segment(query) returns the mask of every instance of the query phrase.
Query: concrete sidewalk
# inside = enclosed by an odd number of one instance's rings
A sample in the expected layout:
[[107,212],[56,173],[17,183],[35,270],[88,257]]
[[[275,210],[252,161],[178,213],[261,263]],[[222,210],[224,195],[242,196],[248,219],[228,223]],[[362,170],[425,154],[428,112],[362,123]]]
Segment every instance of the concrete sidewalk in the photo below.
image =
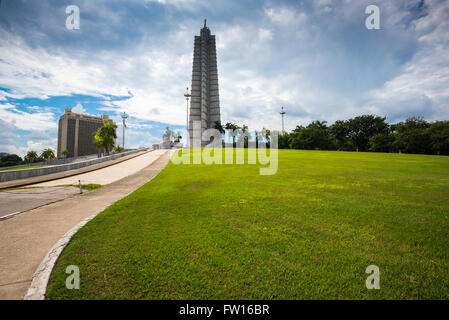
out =
[[79,188],[73,187],[45,187],[41,188],[23,189],[5,191],[0,191],[0,221],[5,219],[8,217],[54,202],[59,201],[80,193]]
[[79,180],[80,180],[82,184],[94,184],[107,185],[137,172],[146,167],[156,159],[160,157],[167,150],[153,150],[155,151],[148,152],[119,163],[97,170],[85,173],[83,173],[69,177],[31,185],[33,187],[43,187],[67,185],[77,185]]
[[156,176],[166,165],[170,158],[170,152],[166,151],[161,157],[145,168],[129,176],[95,191],[86,194],[73,196],[63,201],[58,202],[32,210],[4,221],[0,221],[0,299],[23,299],[31,282],[33,274],[47,253],[58,240],[74,226],[87,217],[99,212],[138,188]]

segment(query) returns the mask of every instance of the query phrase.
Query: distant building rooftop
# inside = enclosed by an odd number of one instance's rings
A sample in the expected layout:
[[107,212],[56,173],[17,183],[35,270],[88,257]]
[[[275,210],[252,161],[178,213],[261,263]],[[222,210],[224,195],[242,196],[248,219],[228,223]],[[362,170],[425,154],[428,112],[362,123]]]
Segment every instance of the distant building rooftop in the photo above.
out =
[[106,120],[110,120],[109,116],[108,115],[104,115],[100,117],[96,116],[82,114],[74,113],[70,108],[66,108],[65,111],[64,115],[60,117],[67,117],[79,119],[83,119],[87,120],[89,119],[97,121],[105,119]]

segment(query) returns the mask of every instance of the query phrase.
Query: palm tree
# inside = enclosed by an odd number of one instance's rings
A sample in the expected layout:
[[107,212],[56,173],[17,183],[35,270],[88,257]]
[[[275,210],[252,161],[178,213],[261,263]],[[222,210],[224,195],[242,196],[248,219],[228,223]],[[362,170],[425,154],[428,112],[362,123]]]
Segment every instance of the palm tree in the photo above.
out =
[[248,129],[248,127],[247,125],[243,125],[238,131],[239,131],[239,141],[240,143],[243,139],[243,144],[246,149],[248,147],[249,139],[253,138],[252,137]]
[[221,121],[215,121],[214,125],[214,129],[218,130],[221,134],[222,135],[220,144],[223,146],[224,146],[224,141],[223,136],[225,133],[225,129],[221,123]]
[[214,126],[214,128],[220,132],[222,134],[226,133],[225,132],[225,130],[222,124],[221,125],[221,121],[215,121]]
[[62,151],[62,156],[63,154],[64,158],[68,158],[69,154],[69,151],[66,149]]
[[115,143],[115,140],[117,137],[116,133],[117,125],[110,123],[106,120],[103,121],[103,126],[96,131],[94,138],[94,143],[97,149],[103,148],[105,151],[108,156],[110,148],[114,147]]
[[115,152],[119,153],[123,151],[124,150],[123,147],[120,146],[120,144],[115,147],[114,148]]
[[232,135],[233,143],[233,147],[235,147],[235,139],[237,134],[237,130],[241,128],[237,125],[238,124],[228,122],[225,126],[225,129],[230,130],[232,130],[231,137]]
[[42,150],[41,156],[44,160],[48,161],[49,160],[55,158],[54,150],[53,150],[49,148]]
[[36,161],[38,157],[38,154],[34,151],[29,151],[25,157],[24,160],[28,163],[30,164]]

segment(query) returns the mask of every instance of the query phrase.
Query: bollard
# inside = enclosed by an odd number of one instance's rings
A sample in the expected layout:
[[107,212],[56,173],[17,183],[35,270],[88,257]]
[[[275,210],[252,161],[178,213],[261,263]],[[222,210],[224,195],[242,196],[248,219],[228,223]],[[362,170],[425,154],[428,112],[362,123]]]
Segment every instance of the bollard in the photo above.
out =
[[83,194],[82,185],[80,179],[79,182],[80,194]]

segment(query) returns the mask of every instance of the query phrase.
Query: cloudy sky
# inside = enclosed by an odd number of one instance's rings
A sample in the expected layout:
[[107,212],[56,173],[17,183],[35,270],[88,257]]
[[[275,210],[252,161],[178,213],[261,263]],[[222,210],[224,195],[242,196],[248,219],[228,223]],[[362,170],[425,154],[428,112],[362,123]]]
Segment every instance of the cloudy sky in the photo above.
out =
[[[280,129],[280,109],[283,105],[287,111],[286,124],[287,129],[316,120],[334,121],[368,113],[387,117],[388,122],[396,122],[412,116],[421,116],[428,120],[449,119],[449,1],[441,0],[316,0],[273,1],[239,0],[69,0],[0,0],[0,152],[23,154],[29,150],[39,151],[46,147],[57,148],[57,120],[66,108],[94,115],[108,114],[119,124],[121,112],[126,111],[130,116],[127,134],[128,147],[148,146],[161,140],[162,133],[167,125],[173,130],[185,129],[186,107],[183,95],[186,87],[190,87],[194,36],[198,34],[205,18],[217,39],[218,61],[222,121],[249,125],[250,129],[270,128]],[[380,30],[368,30],[365,25],[367,5],[377,5],[380,9]],[[66,8],[70,4],[80,8],[81,23],[79,30],[67,30],[66,25]],[[121,123],[118,131],[121,138]]]

